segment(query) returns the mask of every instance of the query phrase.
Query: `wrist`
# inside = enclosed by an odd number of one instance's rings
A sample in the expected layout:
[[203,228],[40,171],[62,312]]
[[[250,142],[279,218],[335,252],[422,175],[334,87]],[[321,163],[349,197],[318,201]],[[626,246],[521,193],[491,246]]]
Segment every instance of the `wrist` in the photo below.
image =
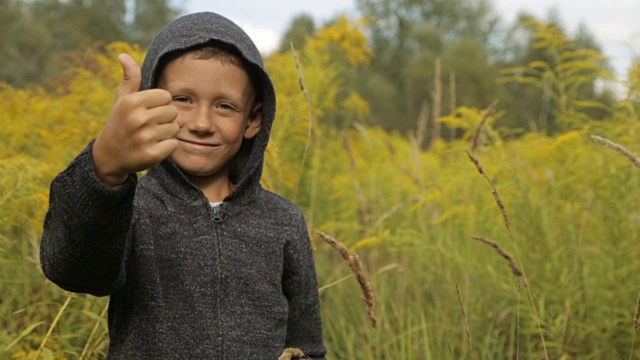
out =
[[99,139],[96,139],[92,148],[92,157],[94,170],[97,176],[103,183],[112,187],[118,186],[122,184],[126,181],[129,174],[128,172],[119,171],[102,148]]
[[109,186],[114,187],[121,185],[127,180],[128,176],[128,174],[124,175],[114,174],[102,174],[96,170],[96,174],[101,181],[105,184]]

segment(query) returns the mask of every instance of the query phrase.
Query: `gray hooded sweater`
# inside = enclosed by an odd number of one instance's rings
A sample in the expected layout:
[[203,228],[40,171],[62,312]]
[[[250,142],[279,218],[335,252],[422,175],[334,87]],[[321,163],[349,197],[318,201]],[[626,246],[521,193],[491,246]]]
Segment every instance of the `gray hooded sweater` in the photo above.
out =
[[49,209],[46,215],[41,246],[41,263],[46,276],[65,290],[110,297],[108,320],[110,336],[109,359],[277,359],[286,347],[300,348],[309,358],[323,359],[326,353],[323,343],[316,273],[306,225],[300,210],[289,201],[263,189],[260,184],[264,155],[275,114],[275,93],[258,51],[251,40],[237,25],[225,18],[213,13],[196,13],[179,18],[161,31],[152,44],[142,67],[142,90],[154,87],[162,57],[173,51],[186,49],[214,40],[234,46],[254,70],[252,75],[260,78],[263,101],[263,122],[261,130],[254,140],[244,143],[234,167],[237,171],[231,176],[238,186],[220,206],[212,208],[204,194],[187,179],[169,158],[152,168],[140,180],[133,174],[120,186],[110,187],[102,183],[95,174],[90,143],[51,184]]

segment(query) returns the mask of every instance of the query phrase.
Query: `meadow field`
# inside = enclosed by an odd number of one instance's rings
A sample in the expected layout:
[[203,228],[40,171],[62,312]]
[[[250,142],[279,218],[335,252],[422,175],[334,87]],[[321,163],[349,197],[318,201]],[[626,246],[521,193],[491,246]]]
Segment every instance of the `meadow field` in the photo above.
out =
[[[455,140],[437,139],[425,148],[426,122],[416,119],[416,130],[406,135],[366,124],[367,107],[360,97],[339,86],[340,69],[331,68],[319,53],[329,40],[321,36],[301,51],[299,61],[293,53],[272,56],[267,64],[278,90],[278,112],[264,170],[264,186],[296,202],[304,211],[312,237],[319,279],[324,330],[329,359],[604,359],[640,359],[638,303],[640,270],[640,169],[619,152],[593,140],[592,135],[610,139],[632,152],[640,152],[638,119],[631,101],[620,101],[607,121],[586,121],[550,136],[539,131],[513,137],[495,126],[501,108],[462,109],[458,124],[446,116],[437,121],[460,129]],[[38,252],[50,181],[99,131],[109,111],[121,74],[115,55],[127,51],[140,61],[144,54],[138,47],[116,42],[103,49],[90,49],[69,59],[69,71],[42,87],[23,89],[0,86],[0,249],[0,359],[105,359],[108,340],[105,311],[108,299],[64,292],[42,276]],[[356,277],[341,255],[319,235],[319,231],[339,241],[358,257],[374,297],[369,313]],[[323,124],[322,118],[350,117],[350,126],[340,127]],[[350,43],[349,57],[356,62],[367,53]]]

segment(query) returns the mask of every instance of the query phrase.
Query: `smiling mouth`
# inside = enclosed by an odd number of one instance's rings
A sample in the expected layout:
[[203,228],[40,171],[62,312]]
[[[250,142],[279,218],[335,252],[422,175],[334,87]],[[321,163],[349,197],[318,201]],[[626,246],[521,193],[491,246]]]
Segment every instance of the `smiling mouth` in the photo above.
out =
[[195,141],[183,139],[178,138],[179,141],[182,142],[192,145],[198,146],[209,147],[216,147],[220,145],[208,143]]

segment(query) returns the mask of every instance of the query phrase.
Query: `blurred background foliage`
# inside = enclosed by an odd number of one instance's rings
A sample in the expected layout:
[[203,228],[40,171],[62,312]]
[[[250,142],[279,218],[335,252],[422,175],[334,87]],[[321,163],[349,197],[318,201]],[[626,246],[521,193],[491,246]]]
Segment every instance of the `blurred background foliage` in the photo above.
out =
[[[611,70],[586,26],[571,37],[557,18],[537,19],[523,14],[516,24],[504,24],[492,10],[491,1],[437,0],[358,0],[361,20],[340,16],[323,25],[303,14],[293,19],[277,52],[266,55],[266,65],[276,85],[279,108],[264,168],[264,186],[295,201],[304,210],[309,226],[334,236],[360,255],[375,294],[378,328],[370,328],[358,285],[339,255],[314,235],[326,340],[330,359],[636,359],[634,315],[638,291],[640,218],[637,202],[640,174],[627,159],[588,139],[591,134],[607,137],[637,152],[640,62],[628,70],[624,88],[613,88]],[[110,109],[122,73],[115,56],[125,51],[141,62],[149,42],[158,29],[182,11],[166,1],[0,0],[0,140],[0,280],[0,358],[105,359],[108,340],[105,315],[107,299],[66,293],[44,279],[38,264],[38,251],[50,180],[100,131]],[[526,271],[532,297],[495,250],[471,239],[473,235],[494,239]],[[507,229],[490,187],[464,152],[472,151],[502,198],[511,229]]]

